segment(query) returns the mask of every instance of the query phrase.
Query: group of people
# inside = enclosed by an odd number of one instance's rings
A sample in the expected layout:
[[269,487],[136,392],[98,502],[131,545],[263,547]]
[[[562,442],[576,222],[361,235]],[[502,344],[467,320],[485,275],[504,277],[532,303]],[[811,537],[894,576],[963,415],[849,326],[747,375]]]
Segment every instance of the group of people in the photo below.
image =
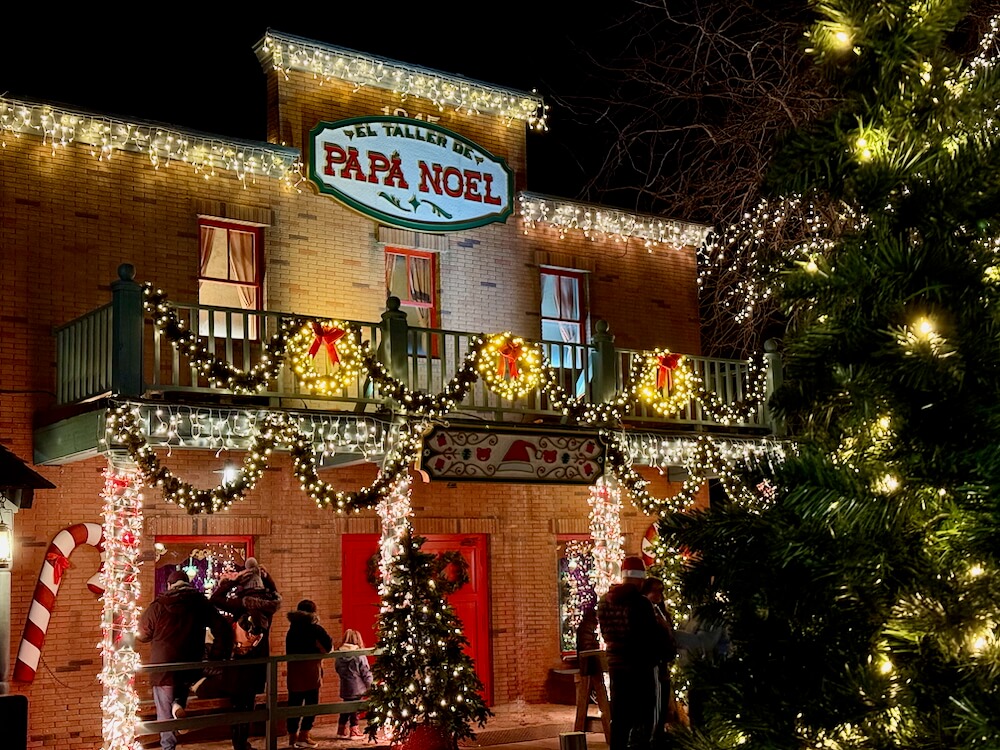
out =
[[[273,618],[282,603],[271,575],[252,557],[248,557],[243,570],[224,574],[210,598],[192,586],[186,573],[178,568],[167,578],[167,589],[150,604],[141,617],[137,636],[140,641],[151,643],[150,662],[154,664],[226,659],[258,659],[270,655],[269,635]],[[333,639],[320,623],[315,602],[304,599],[287,616],[286,654],[327,654],[334,650]],[[203,682],[202,670],[155,671],[151,677],[157,720],[185,718],[188,698],[194,685]],[[361,700],[372,684],[372,675],[367,657],[350,653],[366,647],[358,630],[347,629],[334,664],[340,679],[340,695],[343,701]],[[256,696],[265,689],[267,667],[264,663],[218,669],[220,692],[228,698],[235,711],[253,711]],[[288,705],[307,706],[318,704],[323,672],[321,659],[297,659],[287,661]],[[313,748],[318,746],[310,734],[316,717],[312,715],[288,718],[289,748]],[[249,723],[230,725],[233,750],[252,750]],[[357,712],[339,714],[338,737],[360,737]],[[178,743],[178,732],[160,732],[161,750],[174,750]]]
[[[677,655],[677,641],[671,617],[663,606],[663,583],[660,579],[646,577],[645,565],[640,557],[628,556],[621,565],[621,583],[612,586],[597,604],[596,610],[585,613],[578,635],[578,649],[587,650],[597,647],[597,624],[605,644],[610,685],[610,750],[646,750],[652,745],[662,746],[668,724],[674,716],[673,693],[670,683],[670,668]],[[581,672],[594,669],[592,664],[581,664]]]

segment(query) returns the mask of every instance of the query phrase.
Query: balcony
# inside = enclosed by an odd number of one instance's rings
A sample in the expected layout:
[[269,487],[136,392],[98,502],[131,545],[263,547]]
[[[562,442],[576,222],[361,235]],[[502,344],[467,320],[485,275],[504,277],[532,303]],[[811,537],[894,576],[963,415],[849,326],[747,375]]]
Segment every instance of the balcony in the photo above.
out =
[[[306,384],[285,354],[291,330],[330,325],[325,319],[284,312],[243,310],[172,302],[147,295],[133,279],[132,266],[122,266],[110,303],[56,329],[58,405],[65,408],[109,397],[188,405],[225,405],[229,408],[300,410],[325,413],[386,414],[400,410],[399,388],[394,393],[364,365],[353,376],[322,392]],[[468,387],[443,416],[479,422],[630,426],[644,431],[709,432],[722,435],[760,437],[777,434],[766,409],[766,398],[781,372],[777,353],[766,354],[767,369],[755,368],[748,361],[685,356],[681,364],[692,388],[666,410],[635,397],[623,398],[648,366],[650,353],[615,347],[607,325],[599,320],[590,344],[577,344],[549,341],[525,342],[526,347],[537,344],[548,366],[542,370],[544,387],[505,398],[474,372]],[[470,349],[482,341],[483,333],[411,327],[392,297],[380,321],[337,321],[357,333],[356,342],[380,362],[384,373],[407,392],[436,395],[455,385],[457,374],[469,373]],[[280,363],[248,387],[246,375],[271,356]],[[616,408],[584,421],[579,418],[584,406],[617,402]],[[244,377],[243,388],[225,384],[220,367]],[[169,313],[169,325],[157,310]],[[324,345],[318,336],[312,349]]]

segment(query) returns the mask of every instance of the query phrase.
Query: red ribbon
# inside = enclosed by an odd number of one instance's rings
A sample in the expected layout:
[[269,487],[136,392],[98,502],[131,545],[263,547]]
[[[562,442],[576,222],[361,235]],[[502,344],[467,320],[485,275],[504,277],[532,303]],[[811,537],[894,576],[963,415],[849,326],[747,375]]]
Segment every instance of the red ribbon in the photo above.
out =
[[53,566],[53,580],[55,584],[59,584],[64,571],[68,569],[71,565],[67,557],[57,552],[48,552],[45,559]]
[[499,358],[498,363],[497,376],[502,378],[509,374],[510,378],[516,380],[521,376],[517,365],[517,361],[522,352],[522,347],[511,342],[507,342],[498,350]]
[[676,354],[666,354],[658,356],[658,369],[656,383],[656,388],[659,390],[665,387],[668,389],[672,388],[672,377],[671,372],[678,367],[682,355]]
[[319,351],[321,347],[326,347],[331,365],[340,363],[340,359],[337,351],[336,342],[344,336],[346,332],[336,327],[330,328],[325,327],[315,321],[312,325],[313,330],[316,337],[311,346],[308,352],[310,356],[315,357]]

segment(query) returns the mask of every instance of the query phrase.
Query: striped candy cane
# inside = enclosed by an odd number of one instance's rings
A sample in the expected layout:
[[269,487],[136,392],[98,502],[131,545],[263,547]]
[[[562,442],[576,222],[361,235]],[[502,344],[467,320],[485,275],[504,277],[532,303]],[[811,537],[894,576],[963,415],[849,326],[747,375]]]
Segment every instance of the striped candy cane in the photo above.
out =
[[[84,544],[103,550],[103,526],[95,523],[79,523],[61,530],[50,543],[43,561],[24,629],[12,677],[14,681],[30,683],[34,679],[49,622],[63,573],[70,567],[69,557],[78,546]],[[105,591],[101,581],[101,570],[87,581],[88,588],[97,595]]]

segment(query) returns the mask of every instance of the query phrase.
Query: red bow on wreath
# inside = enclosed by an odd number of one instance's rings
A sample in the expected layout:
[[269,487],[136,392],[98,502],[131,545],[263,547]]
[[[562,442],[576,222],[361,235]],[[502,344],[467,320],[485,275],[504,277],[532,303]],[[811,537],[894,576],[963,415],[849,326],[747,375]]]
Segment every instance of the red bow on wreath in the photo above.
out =
[[46,555],[45,559],[53,566],[53,581],[57,586],[60,582],[63,572],[71,566],[70,562],[67,557],[57,552],[51,552]]
[[340,363],[340,359],[337,351],[336,342],[344,336],[346,332],[336,327],[330,328],[325,327],[315,321],[312,325],[313,330],[316,337],[313,342],[308,352],[310,356],[315,358],[321,347],[326,347],[331,365]]
[[672,377],[671,372],[677,368],[681,359],[681,355],[677,354],[667,354],[658,356],[658,369],[656,383],[656,388],[659,390],[665,387],[668,389],[672,388]]
[[498,363],[497,376],[502,378],[507,374],[510,378],[514,380],[518,379],[520,375],[517,362],[522,352],[522,347],[511,342],[507,342],[498,350],[499,358]]

